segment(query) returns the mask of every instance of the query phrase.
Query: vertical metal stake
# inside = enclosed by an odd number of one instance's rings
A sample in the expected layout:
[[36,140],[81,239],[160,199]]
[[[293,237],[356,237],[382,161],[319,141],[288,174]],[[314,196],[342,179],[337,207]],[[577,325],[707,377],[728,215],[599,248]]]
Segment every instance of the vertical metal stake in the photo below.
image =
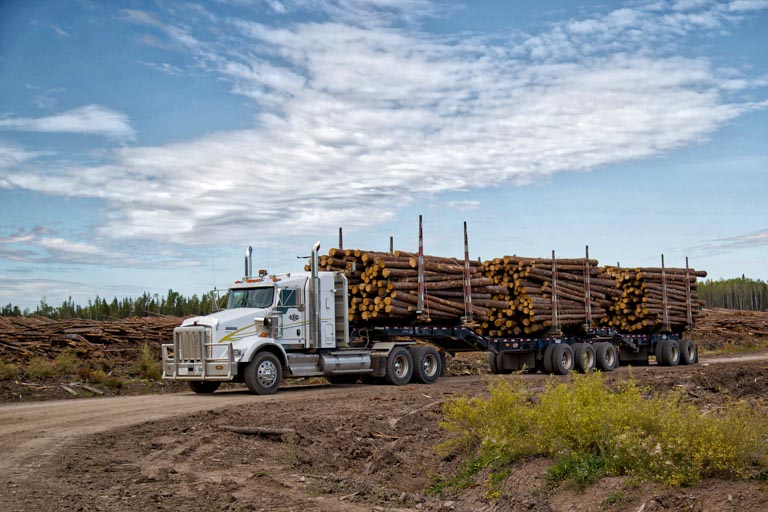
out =
[[555,256],[555,252],[553,249],[552,254],[552,323],[552,331],[560,332],[558,309],[559,303],[558,296],[557,273],[557,266]]
[[418,290],[417,309],[416,313],[420,318],[423,313],[425,297],[425,289],[424,266],[423,244],[422,215],[419,215],[419,237],[418,260]]
[[668,332],[670,329],[668,309],[667,284],[665,268],[664,256],[662,253],[661,258],[662,287],[663,309],[663,317],[662,321],[663,325],[663,329]]
[[585,328],[590,330],[593,326],[592,322],[591,297],[591,283],[590,279],[591,267],[589,259],[589,248],[587,244],[586,249],[585,261],[584,278],[585,302],[586,323]]
[[689,263],[687,255],[686,257],[686,272],[685,276],[686,282],[686,301],[687,323],[687,329],[689,330],[693,328],[692,308],[691,289],[690,278]]
[[464,297],[465,317],[468,322],[472,322],[473,318],[471,290],[471,278],[469,258],[467,224],[465,220],[464,225]]

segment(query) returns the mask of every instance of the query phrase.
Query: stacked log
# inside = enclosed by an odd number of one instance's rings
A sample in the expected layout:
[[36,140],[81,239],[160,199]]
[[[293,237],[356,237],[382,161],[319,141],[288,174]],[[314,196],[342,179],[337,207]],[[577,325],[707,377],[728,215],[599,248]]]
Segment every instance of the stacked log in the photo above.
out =
[[494,296],[493,300],[505,302],[506,306],[491,309],[488,320],[481,325],[480,332],[492,337],[506,337],[535,334],[553,328],[553,277],[557,277],[558,327],[565,332],[580,330],[587,322],[585,283],[585,269],[589,268],[591,314],[593,321],[597,322],[607,314],[604,307],[606,300],[618,293],[613,280],[597,264],[597,260],[573,259],[554,259],[556,271],[553,275],[553,259],[505,256],[484,262],[484,274],[505,289],[505,293]]
[[0,355],[5,362],[15,362],[24,361],[37,356],[53,358],[65,349],[70,348],[80,355],[115,353],[122,357],[132,358],[132,354],[141,350],[142,345],[147,344],[157,347],[172,340],[174,328],[180,325],[183,319],[176,317],[158,317],[132,318],[110,321],[100,321],[81,319],[63,319],[57,320],[41,317],[0,317]]
[[[327,255],[319,256],[319,270],[344,272],[349,282],[349,313],[351,322],[364,321],[390,323],[394,322],[405,323],[418,319],[418,254],[401,251],[386,253],[353,249],[330,249]],[[422,316],[423,320],[456,321],[465,316],[464,291],[464,260],[424,255],[424,268],[425,292]],[[501,286],[494,286],[493,281],[483,275],[482,264],[477,261],[470,261],[470,273],[472,312],[475,319],[482,320],[488,318],[489,308],[497,302],[492,299],[494,295],[505,291]]]
[[668,321],[672,330],[682,330],[688,326],[687,309],[687,301],[690,293],[692,316],[694,322],[704,304],[696,295],[697,277],[706,277],[706,271],[687,270],[680,268],[665,268],[663,275],[661,268],[646,267],[642,268],[630,268],[606,267],[606,271],[616,282],[617,288],[621,290],[620,294],[614,297],[608,308],[608,314],[604,319],[604,325],[614,327],[624,332],[651,332],[664,327],[664,279],[666,286]]

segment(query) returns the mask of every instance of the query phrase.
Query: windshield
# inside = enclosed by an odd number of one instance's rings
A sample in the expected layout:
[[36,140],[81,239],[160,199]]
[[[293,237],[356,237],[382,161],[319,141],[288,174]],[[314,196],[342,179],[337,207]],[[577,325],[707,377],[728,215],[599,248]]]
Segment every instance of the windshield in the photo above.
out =
[[273,304],[274,291],[274,287],[260,287],[262,288],[242,289],[233,289],[229,291],[228,302],[227,309],[240,308],[267,308]]

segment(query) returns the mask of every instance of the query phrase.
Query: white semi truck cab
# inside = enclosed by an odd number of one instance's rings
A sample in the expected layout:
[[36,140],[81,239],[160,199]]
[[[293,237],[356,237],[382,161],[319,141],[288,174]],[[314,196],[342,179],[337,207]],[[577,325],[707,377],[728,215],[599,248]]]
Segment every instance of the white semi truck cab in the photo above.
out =
[[189,318],[174,330],[173,344],[162,345],[163,377],[172,380],[187,381],[191,389],[198,393],[212,393],[224,382],[243,382],[253,394],[268,394],[276,392],[283,377],[326,377],[331,383],[352,383],[365,376],[398,385],[405,384],[412,380],[427,383],[436,381],[442,370],[442,358],[435,347],[416,344],[412,341],[387,341],[372,343],[350,343],[347,278],[340,272],[318,272],[319,241],[312,247],[311,272],[252,277],[250,253],[246,254],[246,275],[229,288],[227,308],[211,315]]

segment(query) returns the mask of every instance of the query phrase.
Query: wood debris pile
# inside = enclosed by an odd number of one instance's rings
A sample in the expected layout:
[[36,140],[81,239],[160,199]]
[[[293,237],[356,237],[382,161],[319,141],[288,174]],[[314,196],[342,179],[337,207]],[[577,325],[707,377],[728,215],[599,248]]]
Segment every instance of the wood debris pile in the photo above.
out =
[[[40,317],[0,317],[0,354],[5,362],[25,361],[34,356],[41,356],[52,358],[65,349],[70,348],[79,354],[86,354],[112,352],[117,353],[138,351],[145,343],[155,346],[172,341],[174,328],[181,324],[182,319],[175,317],[156,317],[134,318],[111,321],[101,321],[78,319],[57,320]],[[119,354],[122,358],[128,354]]]

